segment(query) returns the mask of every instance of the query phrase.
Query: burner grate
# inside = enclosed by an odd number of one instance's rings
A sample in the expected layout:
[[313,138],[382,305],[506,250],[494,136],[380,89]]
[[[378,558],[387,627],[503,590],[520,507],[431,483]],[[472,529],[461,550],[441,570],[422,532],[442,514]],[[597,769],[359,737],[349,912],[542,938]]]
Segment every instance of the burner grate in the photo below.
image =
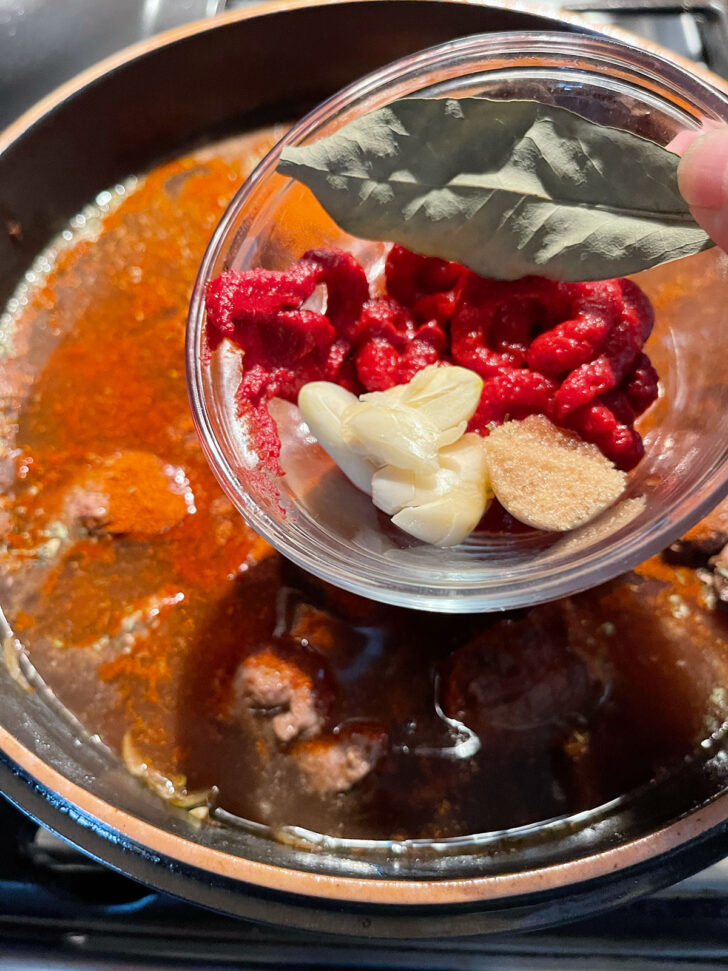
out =
[[[549,7],[577,13],[595,26],[612,25],[620,27],[689,59],[702,64],[723,77],[728,78],[728,0],[565,0],[540,0],[538,8]],[[206,4],[206,11],[210,14],[249,6],[257,0],[203,0]]]
[[580,15],[596,25],[612,23],[702,64],[723,77],[728,77],[728,3],[723,0],[571,0],[562,7]]
[[359,969],[413,971],[456,971],[476,967],[485,971],[581,971],[586,968],[613,971],[627,967],[665,971],[698,971],[708,966],[725,967],[728,960],[728,904],[723,863],[658,895],[636,901],[611,912],[552,929],[515,934],[430,941],[362,941],[309,934],[225,917],[155,892],[92,861],[35,824],[0,798],[0,964],[5,971],[82,971],[172,971],[183,958],[186,966],[202,969],[251,969]]

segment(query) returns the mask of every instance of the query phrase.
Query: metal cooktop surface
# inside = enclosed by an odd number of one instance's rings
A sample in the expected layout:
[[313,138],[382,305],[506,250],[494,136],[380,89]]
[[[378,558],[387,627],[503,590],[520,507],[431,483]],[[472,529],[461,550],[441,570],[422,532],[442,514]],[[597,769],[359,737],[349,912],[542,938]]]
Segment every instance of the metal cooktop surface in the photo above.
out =
[[[174,26],[252,4],[256,0],[0,0],[0,128],[59,84],[90,65],[129,44]],[[540,0],[534,5],[542,9],[564,9],[577,12],[591,23],[617,25],[709,67],[728,78],[728,0],[555,0]]]
[[605,914],[546,931],[434,941],[363,941],[309,934],[227,918],[152,891],[88,859],[0,800],[0,967],[5,971],[156,971],[187,967],[198,971],[233,969],[370,969],[410,971],[602,971],[640,969],[695,971],[728,963],[728,892],[721,865],[661,893]]

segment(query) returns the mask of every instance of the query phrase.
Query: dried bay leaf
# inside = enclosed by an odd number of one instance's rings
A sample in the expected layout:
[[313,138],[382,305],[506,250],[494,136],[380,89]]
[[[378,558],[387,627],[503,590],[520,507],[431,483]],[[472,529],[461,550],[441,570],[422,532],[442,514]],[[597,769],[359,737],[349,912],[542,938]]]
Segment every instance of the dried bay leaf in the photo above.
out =
[[478,98],[452,99],[405,98],[357,119],[330,136],[306,146],[284,147],[277,170],[306,184],[332,218],[348,233],[364,238],[398,242],[419,253],[461,262],[482,275],[506,280],[534,274],[567,281],[594,280],[629,274],[709,248],[713,243],[695,223],[677,188],[677,156],[643,137],[591,122],[569,110],[531,101],[496,101]]

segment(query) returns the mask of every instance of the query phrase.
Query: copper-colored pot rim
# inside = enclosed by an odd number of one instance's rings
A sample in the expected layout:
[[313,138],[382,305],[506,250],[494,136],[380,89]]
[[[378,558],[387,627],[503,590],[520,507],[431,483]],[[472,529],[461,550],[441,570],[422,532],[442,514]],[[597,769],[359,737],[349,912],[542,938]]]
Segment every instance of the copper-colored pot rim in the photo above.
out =
[[43,787],[51,790],[73,808],[98,821],[121,838],[178,862],[223,877],[265,888],[314,898],[379,905],[432,906],[494,900],[548,891],[592,880],[647,861],[684,845],[728,818],[728,793],[683,819],[630,843],[564,863],[517,873],[477,878],[440,880],[388,880],[332,876],[260,863],[197,844],[147,823],[111,805],[67,779],[22,745],[4,729],[0,728],[0,748]]
[[[728,792],[683,819],[629,843],[564,863],[511,874],[463,879],[429,880],[399,880],[332,876],[265,864],[206,847],[159,828],[113,806],[74,783],[54,769],[0,726],[0,749],[42,787],[54,793],[77,811],[95,820],[111,835],[183,864],[223,877],[263,888],[332,901],[365,903],[374,905],[431,906],[493,900],[553,890],[599,878],[645,862],[680,847],[702,835],[728,818]],[[19,117],[0,136],[0,154],[35,123],[81,89],[128,62],[196,34],[266,14],[331,5],[341,0],[288,0],[284,3],[272,1],[179,27],[133,45],[105,59],[66,82]],[[697,74],[727,93],[728,82],[683,58],[617,28],[599,25],[600,33],[645,49]],[[577,16],[520,2],[493,3],[476,0],[451,0],[457,3],[529,14],[594,31],[594,27]]]
[[[57,88],[30,108],[0,133],[0,154],[27,129],[77,91],[115,69],[158,48],[174,43],[199,33],[217,29],[225,24],[239,22],[269,13],[282,13],[308,7],[322,7],[334,4],[341,0],[269,0],[241,10],[232,10],[208,19],[197,20],[133,44],[91,66]],[[591,25],[578,16],[567,11],[555,10],[516,0],[500,2],[485,0],[451,0],[455,3],[525,13],[595,31],[641,48],[673,62],[684,69],[698,75],[723,91],[728,92],[728,82],[712,72],[677,54],[634,35],[620,28],[607,25]],[[346,0],[350,3],[366,2],[366,0]],[[438,0],[419,0],[419,2],[438,2]]]

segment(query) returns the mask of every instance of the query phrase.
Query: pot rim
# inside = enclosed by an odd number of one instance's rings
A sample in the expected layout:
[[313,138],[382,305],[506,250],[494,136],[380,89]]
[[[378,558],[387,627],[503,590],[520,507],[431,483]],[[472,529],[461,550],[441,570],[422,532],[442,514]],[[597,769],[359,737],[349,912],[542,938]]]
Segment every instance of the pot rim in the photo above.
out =
[[[341,0],[263,0],[241,10],[230,10],[208,18],[198,19],[131,44],[95,63],[59,86],[28,109],[0,132],[0,156],[27,130],[80,90],[118,68],[159,48],[174,44],[191,36],[264,15],[283,13],[304,8],[336,5]],[[577,15],[565,10],[557,10],[519,0],[455,0],[458,4],[524,13],[542,17],[556,24],[567,24],[580,28],[585,32],[614,38],[628,44],[637,44],[643,49],[664,58],[693,73],[728,93],[728,81],[688,59],[615,26],[601,24],[596,27]],[[350,3],[364,3],[370,0],[346,0]],[[436,3],[442,0],[419,0],[419,2]]]
[[258,862],[204,846],[153,825],[111,805],[65,777],[20,743],[5,729],[0,726],[0,748],[41,786],[50,790],[63,800],[68,814],[80,813],[98,821],[108,839],[153,851],[182,864],[220,876],[267,889],[312,898],[360,904],[430,907],[500,900],[581,884],[642,863],[677,849],[728,819],[728,791],[689,815],[636,840],[601,852],[554,865],[508,874],[460,879],[403,880],[333,876]]
[[[0,726],[0,750],[39,786],[65,802],[63,813],[71,818],[85,816],[97,822],[96,833],[136,853],[147,851],[211,874],[261,888],[315,899],[361,904],[427,908],[501,900],[583,884],[647,862],[696,841],[728,819],[728,791],[682,818],[631,842],[566,862],[514,873],[459,879],[388,879],[333,876],[258,862],[205,846],[162,829],[116,807],[68,779]],[[0,132],[0,157],[29,130],[78,92],[130,62],[189,37],[257,17],[315,7],[338,6],[342,0],[269,0],[240,10],[232,10],[210,19],[198,20],[135,43],[93,65],[54,90]],[[696,74],[727,93],[728,81],[669,51],[615,27],[600,24],[598,29],[578,16],[523,2],[492,2],[488,0],[452,0],[460,5],[518,12],[542,18],[550,24],[575,26],[587,34],[609,37],[643,48]],[[364,3],[370,0],[346,0],[350,3]],[[442,0],[418,0],[435,4]]]

